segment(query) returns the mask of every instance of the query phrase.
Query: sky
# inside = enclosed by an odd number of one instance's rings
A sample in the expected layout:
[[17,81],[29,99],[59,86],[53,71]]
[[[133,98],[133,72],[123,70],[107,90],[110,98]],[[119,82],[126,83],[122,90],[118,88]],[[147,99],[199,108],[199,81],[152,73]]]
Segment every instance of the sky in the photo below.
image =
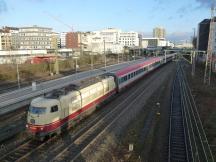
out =
[[199,22],[206,18],[210,18],[211,13],[210,12],[211,0],[0,0],[0,26],[13,26],[17,27],[37,25],[39,26],[50,27],[56,32],[79,31],[90,31],[99,30],[110,27],[122,29],[124,31],[136,31],[143,34],[146,37],[152,36],[153,28],[158,26],[166,29],[168,39],[175,40],[190,40],[193,33],[193,28],[197,28]]

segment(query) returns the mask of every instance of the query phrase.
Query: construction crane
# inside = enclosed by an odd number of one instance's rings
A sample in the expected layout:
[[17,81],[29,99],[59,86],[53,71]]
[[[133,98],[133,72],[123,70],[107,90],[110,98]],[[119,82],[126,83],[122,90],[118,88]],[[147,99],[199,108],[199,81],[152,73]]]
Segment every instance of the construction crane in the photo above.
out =
[[[60,19],[55,16],[54,16],[49,13],[44,11],[44,15],[45,14],[51,18],[52,18],[58,22],[69,28],[72,33],[72,35],[74,39],[75,40],[76,40],[75,33],[74,35],[73,27],[67,24]],[[82,35],[80,32],[80,55],[82,55]],[[58,58],[57,60],[56,58],[56,71],[59,72]],[[77,72],[77,58],[75,58],[75,72]]]
[[208,46],[207,51],[206,62],[205,69],[204,80],[204,84],[206,84],[210,85],[211,81],[212,64],[213,48],[214,31],[215,31],[214,21],[215,9],[215,0],[214,0],[212,4],[211,11],[211,15],[210,26],[209,31]]
[[[74,32],[73,27],[67,24],[60,19],[53,15],[52,15],[49,13],[45,11],[44,10],[44,14],[45,14],[50,17],[57,21],[58,22],[69,28],[72,33],[72,35],[74,38],[75,41],[76,39],[75,34],[73,34]],[[82,52],[82,35],[80,32],[80,44],[79,42],[80,46],[80,55]]]

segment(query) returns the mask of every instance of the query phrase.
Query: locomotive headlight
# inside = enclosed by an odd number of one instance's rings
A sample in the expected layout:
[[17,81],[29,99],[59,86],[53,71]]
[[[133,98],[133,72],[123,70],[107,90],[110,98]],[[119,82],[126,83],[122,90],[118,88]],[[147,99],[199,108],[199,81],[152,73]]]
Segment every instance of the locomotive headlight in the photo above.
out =
[[43,130],[43,127],[41,127],[40,130]]

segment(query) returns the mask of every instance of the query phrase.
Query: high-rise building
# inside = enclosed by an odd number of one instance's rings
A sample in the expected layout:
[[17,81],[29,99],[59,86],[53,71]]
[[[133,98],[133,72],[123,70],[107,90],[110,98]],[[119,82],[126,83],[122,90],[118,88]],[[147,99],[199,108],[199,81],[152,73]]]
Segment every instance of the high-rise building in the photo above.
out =
[[23,27],[19,28],[19,37],[20,49],[51,49],[51,38],[52,28],[40,27],[35,25],[31,27]]
[[[210,19],[205,19],[198,24],[197,37],[197,49],[203,51],[207,51],[208,45],[209,32],[210,24]],[[212,48],[214,53],[216,53],[216,38],[215,40],[216,36],[216,16],[214,19],[214,26],[213,24],[214,32],[213,37]]]
[[198,24],[197,40],[197,48],[198,50],[207,51],[208,43],[209,33],[210,23],[210,19],[205,19]]
[[166,32],[164,28],[160,27],[157,27],[153,29],[153,37],[160,38],[165,38],[166,34]]

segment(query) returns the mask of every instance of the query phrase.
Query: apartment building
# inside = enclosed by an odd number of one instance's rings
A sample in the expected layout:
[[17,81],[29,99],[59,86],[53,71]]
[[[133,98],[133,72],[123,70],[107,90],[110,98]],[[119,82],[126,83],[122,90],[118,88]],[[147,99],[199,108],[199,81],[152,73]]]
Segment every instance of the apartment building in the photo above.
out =
[[17,49],[19,48],[18,43],[18,39],[17,35],[19,30],[19,28],[14,27],[10,27],[7,26],[3,27],[0,31],[0,50],[6,50]]
[[19,28],[19,37],[20,49],[51,49],[51,40],[52,28],[42,27],[40,27],[35,25],[31,27],[23,27]]

